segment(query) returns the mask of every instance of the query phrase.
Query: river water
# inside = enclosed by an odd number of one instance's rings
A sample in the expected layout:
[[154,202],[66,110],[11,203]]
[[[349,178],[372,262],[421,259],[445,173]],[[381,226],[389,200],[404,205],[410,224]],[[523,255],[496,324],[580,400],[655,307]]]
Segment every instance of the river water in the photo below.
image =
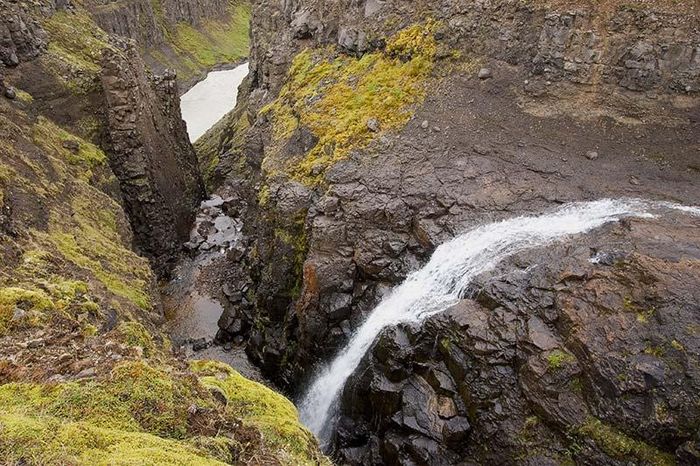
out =
[[198,83],[182,96],[180,101],[183,120],[186,122],[190,141],[194,142],[218,121],[235,107],[238,87],[247,75],[249,70],[247,62],[231,70],[213,71],[209,73],[206,78]]

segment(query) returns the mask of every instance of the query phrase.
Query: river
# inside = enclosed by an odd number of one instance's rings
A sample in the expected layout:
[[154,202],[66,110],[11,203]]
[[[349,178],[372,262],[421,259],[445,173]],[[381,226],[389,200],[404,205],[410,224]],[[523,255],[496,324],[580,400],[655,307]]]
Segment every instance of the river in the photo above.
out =
[[186,122],[190,141],[194,142],[225,115],[234,108],[236,104],[238,87],[248,74],[249,69],[247,62],[229,70],[215,71],[209,72],[205,79],[198,83],[182,96],[180,101],[183,120]]

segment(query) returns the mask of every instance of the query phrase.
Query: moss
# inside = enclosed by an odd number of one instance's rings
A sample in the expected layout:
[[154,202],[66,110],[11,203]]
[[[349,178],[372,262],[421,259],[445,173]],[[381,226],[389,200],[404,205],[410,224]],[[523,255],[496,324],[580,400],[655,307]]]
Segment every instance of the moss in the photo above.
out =
[[[262,431],[262,446],[257,445],[257,452],[265,451],[285,464],[329,464],[318,452],[314,439],[298,422],[295,409],[289,401],[265,387],[242,377],[225,364],[210,362],[194,362],[193,367],[200,377],[169,371],[136,361],[123,363],[115,367],[108,378],[100,381],[72,382],[50,385],[10,383],[0,387],[0,455],[5,461],[36,465],[61,464],[214,464],[247,462],[237,454],[245,447],[246,435],[237,440],[235,430],[224,436],[216,433],[243,422]],[[206,420],[213,423],[208,435],[201,432],[191,416],[196,412],[206,413]],[[225,395],[227,402],[225,406],[214,399],[211,389]]]
[[619,460],[628,460],[633,457],[644,464],[657,465],[662,466],[675,464],[673,457],[669,453],[662,452],[651,446],[641,441],[633,439],[625,434],[595,418],[590,418],[576,430],[577,435],[592,439],[607,455]]
[[101,29],[97,25],[86,11],[78,8],[70,11],[62,10],[55,13],[43,23],[43,27],[48,33],[50,38],[47,52],[42,58],[48,70],[72,92],[79,95],[93,91],[99,86],[98,79],[102,49],[113,48],[109,43],[107,34]]
[[123,337],[123,340],[127,345],[141,348],[144,352],[144,355],[148,357],[154,354],[156,347],[151,334],[141,323],[134,321],[129,322],[124,322],[119,325],[119,330]]
[[[317,145],[305,154],[294,154],[290,160],[281,160],[276,152],[265,160],[265,169],[271,173],[282,171],[293,178],[310,185],[320,182],[323,172],[334,163],[347,157],[353,149],[365,147],[377,134],[402,127],[411,116],[413,106],[422,101],[425,93],[424,83],[432,70],[437,47],[433,34],[437,23],[429,22],[405,29],[390,39],[384,51],[366,54],[360,59],[340,54],[331,48],[313,51],[307,49],[296,56],[290,68],[287,80],[277,100],[262,109],[262,113],[271,115],[274,125],[273,136],[280,145],[300,126],[310,129],[318,139]],[[379,122],[380,128],[377,133],[369,129],[368,122],[372,117]]]
[[562,368],[565,364],[571,364],[576,362],[576,358],[572,355],[559,349],[555,349],[546,356],[547,362],[549,369],[554,370],[558,370]]
[[647,345],[644,350],[644,354],[650,355],[659,358],[663,357],[665,353],[665,349],[661,346]]
[[291,275],[293,282],[289,290],[290,297],[295,300],[300,296],[303,284],[303,268],[308,248],[308,240],[303,221],[304,215],[300,215],[299,220],[291,225],[286,229],[280,228],[274,229],[275,237],[284,244],[291,247],[293,256],[291,257],[292,271]]
[[0,445],[4,460],[9,464],[44,465],[61,465],[65,464],[88,465],[110,465],[163,464],[187,466],[192,464],[203,465],[222,465],[223,463],[206,457],[194,447],[186,443],[161,438],[151,434],[111,429],[82,422],[64,422],[55,418],[41,415],[29,416],[12,411],[0,413],[0,423],[3,439]]
[[[34,316],[41,316],[41,314],[54,308],[54,304],[46,292],[39,290],[15,287],[0,288],[0,336],[12,330],[13,326],[13,321],[16,308],[26,312],[34,313]],[[34,324],[38,323],[40,317],[34,317]]]
[[[80,175],[88,182],[93,176],[93,170],[99,167],[106,168],[107,162],[107,158],[104,152],[95,145],[73,135],[58,126],[46,118],[39,117],[33,128],[33,139],[36,144],[49,154],[66,161],[69,164],[80,168]],[[63,143],[67,141],[78,143],[79,147],[77,154],[63,147]]]
[[313,450],[309,447],[316,444],[313,435],[299,423],[297,410],[291,402],[279,394],[256,382],[246,379],[225,364],[212,361],[196,361],[191,363],[192,369],[201,376],[201,380],[204,385],[221,393],[227,400],[227,411],[244,422],[260,429],[271,446],[277,450],[277,458],[282,460],[287,459],[284,463],[297,465],[322,463],[327,464],[325,460],[313,455]]
[[684,345],[679,342],[678,340],[674,339],[671,342],[671,346],[675,349],[679,351],[685,351],[685,349]]
[[16,89],[16,96],[18,100],[24,103],[28,104],[33,102],[33,96],[27,92],[20,89]]
[[[64,257],[76,265],[88,270],[111,292],[128,300],[142,309],[151,309],[149,288],[152,275],[147,260],[134,254],[124,242],[116,226],[116,213],[121,210],[120,206],[106,195],[86,192],[84,188],[77,186],[69,212],[53,211],[50,219],[48,235],[36,234],[55,246]],[[102,204],[100,208],[95,208],[98,202]]]
[[[96,304],[86,300],[87,286],[83,281],[66,280],[59,277],[52,277],[51,281],[39,278],[35,283],[22,283],[15,286],[0,288],[0,336],[19,327],[33,327],[42,325],[54,315],[59,315],[70,318],[76,318],[80,313],[91,312],[92,308],[89,304]],[[16,311],[20,313],[18,315],[23,317],[15,317]]]

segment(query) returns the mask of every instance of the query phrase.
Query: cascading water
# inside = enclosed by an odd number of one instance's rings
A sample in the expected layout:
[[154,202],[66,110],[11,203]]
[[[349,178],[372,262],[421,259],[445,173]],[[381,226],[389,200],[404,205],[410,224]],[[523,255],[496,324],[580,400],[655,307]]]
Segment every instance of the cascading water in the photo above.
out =
[[700,208],[667,203],[657,203],[640,200],[605,200],[569,204],[552,213],[531,217],[519,217],[478,227],[443,244],[436,249],[429,262],[421,269],[409,275],[405,281],[384,298],[354,334],[347,345],[316,378],[300,404],[300,415],[303,422],[325,443],[329,440],[334,414],[335,402],[346,382],[381,331],[388,326],[404,322],[418,322],[449,307],[458,302],[465,289],[476,276],[495,267],[499,262],[518,251],[543,245],[569,235],[585,232],[625,217],[654,217],[652,210],[670,208],[698,215]]

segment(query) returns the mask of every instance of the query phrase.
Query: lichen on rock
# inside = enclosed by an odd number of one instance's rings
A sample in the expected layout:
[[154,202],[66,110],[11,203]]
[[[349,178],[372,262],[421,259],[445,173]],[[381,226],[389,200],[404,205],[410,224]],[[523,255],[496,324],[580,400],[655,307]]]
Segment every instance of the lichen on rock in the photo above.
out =
[[[412,115],[411,109],[422,100],[425,93],[425,83],[431,72],[437,48],[434,35],[437,23],[430,21],[424,24],[411,26],[399,32],[388,40],[384,50],[367,53],[359,58],[341,53],[334,47],[305,50],[296,55],[289,69],[287,80],[276,100],[262,109],[261,114],[269,114],[273,122],[273,134],[276,144],[267,154],[262,168],[271,176],[281,173],[309,185],[319,184],[324,172],[336,162],[347,157],[352,150],[362,148],[380,134],[402,127]],[[287,153],[283,146],[295,131],[309,130],[315,138],[313,146],[304,152]],[[377,125],[367,125],[372,120]]]

